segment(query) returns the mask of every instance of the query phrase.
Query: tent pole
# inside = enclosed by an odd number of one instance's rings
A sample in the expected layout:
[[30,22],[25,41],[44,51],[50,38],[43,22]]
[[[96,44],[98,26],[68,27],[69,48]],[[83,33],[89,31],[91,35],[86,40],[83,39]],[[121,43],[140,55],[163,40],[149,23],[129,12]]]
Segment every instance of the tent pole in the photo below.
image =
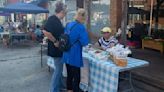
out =
[[36,26],[36,14],[34,14],[34,23]]

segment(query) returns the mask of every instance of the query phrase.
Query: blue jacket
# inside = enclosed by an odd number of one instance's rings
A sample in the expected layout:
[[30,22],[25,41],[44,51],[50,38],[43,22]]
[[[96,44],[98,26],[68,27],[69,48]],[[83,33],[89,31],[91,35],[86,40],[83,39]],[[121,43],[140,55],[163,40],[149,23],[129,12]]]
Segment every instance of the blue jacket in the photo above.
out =
[[[73,45],[69,51],[63,53],[63,62],[70,65],[78,67],[82,67],[83,66],[82,53],[82,47],[87,45],[89,43],[89,39],[88,34],[86,31],[86,29],[83,24],[78,23],[77,21],[74,21],[68,24],[67,25],[65,29],[65,32],[68,33],[69,33],[69,35],[70,39],[69,39],[71,44],[73,44]],[[71,27],[73,27],[71,31],[70,32]],[[79,40],[78,41],[78,42],[75,41]]]

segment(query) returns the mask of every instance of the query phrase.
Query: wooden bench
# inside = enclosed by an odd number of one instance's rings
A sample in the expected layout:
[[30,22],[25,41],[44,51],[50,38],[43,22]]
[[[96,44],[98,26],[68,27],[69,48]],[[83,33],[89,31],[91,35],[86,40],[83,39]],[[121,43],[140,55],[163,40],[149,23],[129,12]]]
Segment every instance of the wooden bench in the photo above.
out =
[[158,41],[153,39],[142,39],[142,48],[143,50],[146,46],[146,48],[150,48],[152,49],[159,50],[162,54],[164,51],[164,41],[162,40]]

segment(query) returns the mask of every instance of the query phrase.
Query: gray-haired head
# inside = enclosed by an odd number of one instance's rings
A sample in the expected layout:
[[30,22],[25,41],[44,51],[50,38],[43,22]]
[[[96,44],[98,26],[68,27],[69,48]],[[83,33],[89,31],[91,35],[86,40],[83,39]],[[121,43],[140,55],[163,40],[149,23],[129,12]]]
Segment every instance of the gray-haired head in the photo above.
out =
[[62,4],[62,1],[58,1],[55,6],[55,13],[61,13],[59,12],[64,11],[65,13],[66,9],[66,4],[65,6],[63,2]]

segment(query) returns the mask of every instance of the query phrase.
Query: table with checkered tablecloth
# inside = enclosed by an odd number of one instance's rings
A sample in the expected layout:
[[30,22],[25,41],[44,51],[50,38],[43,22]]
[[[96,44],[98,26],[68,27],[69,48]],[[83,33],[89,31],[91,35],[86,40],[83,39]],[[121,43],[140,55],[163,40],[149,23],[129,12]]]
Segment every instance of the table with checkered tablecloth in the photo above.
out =
[[[104,60],[99,60],[94,57],[91,55],[87,53],[83,52],[83,57],[88,60],[86,61],[85,59],[84,62],[85,63],[88,62],[88,76],[86,74],[81,74],[82,78],[86,77],[89,77],[88,78],[87,82],[85,79],[80,79],[82,80],[80,86],[81,89],[85,91],[94,92],[116,92],[118,91],[118,87],[119,81],[118,83],[119,77],[119,73],[121,72],[128,71],[132,69],[147,66],[149,63],[147,61],[136,59],[128,57],[128,65],[125,67],[119,67],[114,64],[111,60],[106,61]],[[85,64],[84,63],[84,68],[85,68]],[[82,73],[83,73],[83,69],[82,68]]]
[[5,35],[9,36],[9,32],[0,32],[0,39],[3,39],[5,37],[3,36],[7,36]]

